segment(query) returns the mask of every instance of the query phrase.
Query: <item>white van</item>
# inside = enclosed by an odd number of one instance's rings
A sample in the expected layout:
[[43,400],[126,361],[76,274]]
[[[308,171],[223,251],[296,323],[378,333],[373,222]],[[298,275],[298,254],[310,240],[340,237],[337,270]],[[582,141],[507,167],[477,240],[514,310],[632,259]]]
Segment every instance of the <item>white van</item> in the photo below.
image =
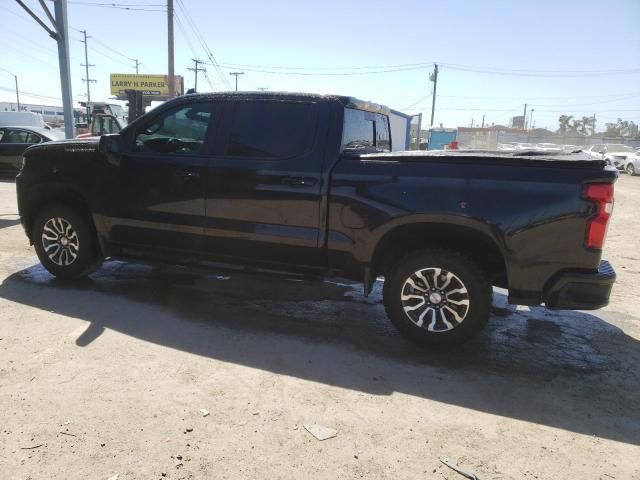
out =
[[27,126],[47,129],[51,128],[44,122],[43,115],[31,112],[22,112],[4,111],[0,113],[0,127],[5,126],[20,126],[27,127]]

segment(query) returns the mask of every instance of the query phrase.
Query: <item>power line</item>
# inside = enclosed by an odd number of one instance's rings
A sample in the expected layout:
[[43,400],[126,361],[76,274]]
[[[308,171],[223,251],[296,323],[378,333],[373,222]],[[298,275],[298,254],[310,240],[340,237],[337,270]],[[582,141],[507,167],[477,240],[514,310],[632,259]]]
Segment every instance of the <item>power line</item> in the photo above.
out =
[[[179,16],[177,10],[173,13],[175,13],[175,18],[177,25],[189,47],[194,57],[198,56],[196,51],[192,43],[183,26]],[[206,80],[212,92],[215,90],[213,84],[206,71],[205,70],[204,75]]]
[[252,64],[246,64],[223,62],[219,64],[226,67],[235,68],[240,67],[270,69],[297,70],[303,71],[306,70],[351,70],[374,69],[401,68],[410,67],[430,67],[433,63],[427,62],[404,64],[388,65],[366,66],[354,66],[346,67],[342,66],[330,67],[315,67],[293,66],[264,65]]
[[226,77],[219,66],[218,62],[209,48],[207,44],[194,21],[181,0],[178,0],[179,7],[180,7],[187,21],[195,35],[196,36],[208,57],[211,61],[215,68],[221,80],[228,90],[231,90],[231,87]]
[[[67,3],[81,6],[85,6],[102,8],[115,9],[129,11],[135,11],[156,12],[165,13],[167,9],[149,8],[143,8],[136,6],[129,6],[122,4],[100,4],[90,3],[75,1],[68,1]],[[161,4],[157,6],[162,6]]]
[[550,78],[561,77],[567,78],[576,77],[590,77],[619,75],[640,74],[640,68],[624,69],[613,69],[596,71],[582,70],[584,71],[574,70],[526,70],[486,67],[459,65],[455,64],[442,63],[442,65],[451,70],[465,71],[475,73],[508,76],[522,76]]
[[[441,65],[453,70],[467,71],[477,73],[529,76],[552,77],[597,76],[633,74],[640,74],[640,68],[596,70],[535,70],[489,67],[467,65],[437,62]],[[316,70],[331,70],[335,71],[346,70],[350,72],[344,74],[355,74],[354,70],[379,70],[383,72],[408,70],[429,68],[433,62],[427,62],[387,65],[365,66],[352,66],[348,67],[340,66],[329,67],[325,66],[316,67],[246,64],[223,62],[219,64],[224,67],[267,70],[260,73],[272,73],[276,70],[293,70],[297,74],[321,74],[309,72]]]
[[115,58],[114,57],[99,50],[94,47],[96,46],[92,46],[90,47],[89,47],[91,51],[111,60],[112,61],[128,67],[131,68],[130,64]]
[[[367,71],[339,72],[315,72],[293,71],[285,71],[267,70],[251,68],[246,68],[243,70],[251,72],[277,75],[298,76],[360,76],[378,74],[402,72],[429,69],[429,64],[424,66],[420,66],[399,68],[391,68],[383,70]],[[222,68],[231,70],[237,67],[224,66],[226,64],[218,64]]]
[[612,97],[638,95],[640,92],[631,92],[629,93],[625,93],[602,95],[593,95],[571,96],[545,96],[535,97],[524,95],[519,97],[483,96],[446,95],[440,95],[440,97],[451,98],[472,99],[476,99],[519,100],[530,99],[528,100],[545,99],[547,100],[556,99],[560,100],[565,99],[590,98],[608,98]]
[[98,6],[108,6],[131,7],[165,7],[165,4],[158,4],[136,3],[125,3],[115,2],[117,3],[111,2],[94,2],[75,0],[73,1],[68,1],[68,3],[83,5]]
[[418,100],[410,105],[404,108],[403,109],[403,110],[407,110],[410,109],[416,105],[429,98],[434,93],[432,92]]
[[196,37],[199,41],[211,63],[215,68],[220,78],[229,91],[231,87],[224,73],[220,67],[218,62],[204,39],[197,26],[190,15],[188,11],[181,0],[177,0],[178,5],[183,13],[185,18],[191,29],[194,33]]
[[[30,97],[39,98],[49,100],[53,100],[60,101],[63,100],[59,97],[54,97],[43,95],[38,94],[26,91],[22,89],[20,89],[20,93],[23,95]],[[15,91],[15,87],[9,88],[4,86],[0,86],[0,90],[9,92],[14,93]]]
[[135,61],[136,59],[130,57],[107,45],[103,42],[97,39],[98,38],[93,38],[93,41],[97,43],[104,48],[126,59],[131,61]]
[[[139,66],[143,64],[138,59],[127,56],[103,42],[96,38],[92,36],[93,42],[98,44],[102,48],[114,53],[129,61],[134,62],[135,66],[134,67],[137,75]],[[89,47],[91,51],[111,60],[112,61],[131,68],[131,64],[124,62],[105,53],[95,48],[95,46]],[[71,28],[74,30],[82,33],[82,30]]]
[[[508,110],[498,109],[474,108],[463,108],[445,107],[443,108],[439,108],[439,110],[446,111],[472,111],[495,112],[503,112]],[[538,110],[536,107],[536,112],[553,113],[583,113],[585,110]],[[640,109],[616,109],[614,110],[596,110],[599,112],[640,112]],[[423,108],[407,108],[406,110],[423,110]]]

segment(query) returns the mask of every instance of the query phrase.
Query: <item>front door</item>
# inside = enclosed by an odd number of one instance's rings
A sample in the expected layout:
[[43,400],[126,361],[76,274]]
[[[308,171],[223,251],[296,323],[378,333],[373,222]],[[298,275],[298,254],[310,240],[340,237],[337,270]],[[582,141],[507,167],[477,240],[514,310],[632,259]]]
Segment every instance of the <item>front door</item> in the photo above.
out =
[[321,171],[326,136],[328,105],[307,100],[294,101],[237,98],[226,102],[225,111],[218,132],[214,154],[207,162],[206,213],[205,231],[208,253],[215,257],[233,257],[232,261],[244,261],[257,264],[263,263],[315,268],[323,266],[323,257],[318,247],[321,215],[320,208]]
[[116,165],[109,169],[110,179],[106,184],[114,190],[109,193],[109,212],[105,220],[109,233],[109,241],[126,246],[200,253],[203,247],[203,223],[205,212],[205,171],[210,143],[209,139],[213,132],[218,110],[214,102],[192,102],[162,110],[131,132],[126,132],[125,139],[128,144]]

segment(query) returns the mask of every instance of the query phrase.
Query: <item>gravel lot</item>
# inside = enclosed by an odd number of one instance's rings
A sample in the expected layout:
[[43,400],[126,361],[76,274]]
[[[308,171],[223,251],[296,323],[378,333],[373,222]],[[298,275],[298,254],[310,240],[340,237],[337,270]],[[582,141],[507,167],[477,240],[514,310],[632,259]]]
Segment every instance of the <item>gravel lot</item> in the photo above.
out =
[[[13,182],[0,182],[0,479],[127,479],[318,478],[463,479],[438,460],[444,457],[484,479],[640,479],[640,319],[638,294],[640,273],[640,177],[622,176],[617,184],[616,206],[604,256],[617,268],[618,278],[609,307],[595,312],[551,312],[541,308],[497,309],[487,329],[478,339],[453,352],[436,354],[418,350],[404,342],[391,328],[382,308],[379,284],[375,294],[364,299],[360,287],[349,283],[308,281],[243,274],[109,262],[89,280],[71,285],[54,280],[40,265],[19,224]],[[318,442],[302,425],[316,423],[337,430],[337,437]]]

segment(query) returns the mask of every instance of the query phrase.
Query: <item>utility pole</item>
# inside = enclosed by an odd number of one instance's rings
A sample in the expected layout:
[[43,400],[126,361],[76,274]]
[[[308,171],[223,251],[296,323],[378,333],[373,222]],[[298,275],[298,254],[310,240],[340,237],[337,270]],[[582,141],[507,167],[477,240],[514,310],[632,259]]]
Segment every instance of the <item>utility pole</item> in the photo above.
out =
[[173,0],[167,0],[167,11],[168,33],[168,78],[169,98],[173,98],[175,93],[174,63],[174,42],[173,19],[174,13],[173,4]]
[[4,71],[8,73],[14,77],[15,83],[16,96],[17,104],[17,110],[19,111],[21,110],[19,96],[18,82],[17,75],[8,70],[4,69],[5,68],[0,68],[0,70]]
[[533,129],[532,128],[532,117],[535,110],[533,107],[530,111],[529,124],[529,130]]
[[483,114],[482,121],[481,129],[482,128],[484,128],[485,122],[485,115],[487,114]]
[[524,106],[523,121],[523,129],[526,129],[526,125],[527,109],[527,105],[525,102]]
[[194,68],[188,68],[189,71],[193,71],[195,74],[195,79],[194,90],[197,94],[198,88],[198,73],[201,72],[206,73],[206,69],[202,68],[199,68],[199,64],[203,64],[205,62],[198,60],[200,59],[191,59],[194,63]]
[[85,57],[85,64],[80,65],[85,67],[85,77],[82,81],[86,82],[87,92],[87,103],[86,107],[87,119],[87,124],[90,124],[91,120],[90,115],[90,106],[89,104],[91,100],[90,93],[90,84],[97,81],[89,78],[89,67],[96,66],[88,63],[88,50],[87,39],[92,37],[87,36],[86,30],[82,30],[81,32],[85,38],[80,42],[84,43]]
[[237,93],[238,89],[238,76],[240,75],[244,75],[244,72],[230,72],[229,74],[233,76],[235,76],[235,90]]
[[436,99],[436,95],[438,76],[438,65],[434,63],[434,70],[433,74],[431,74],[429,78],[433,83],[432,108],[431,115],[431,119],[430,126],[433,126],[434,121],[435,107]]
[[[592,130],[592,135],[595,135],[596,131],[596,114],[595,111],[593,115]],[[17,85],[16,87],[16,92],[17,90]]]
[[74,138],[73,105],[71,84],[70,77],[68,25],[67,18],[67,0],[55,0],[54,7],[55,19],[49,10],[44,0],[39,0],[40,5],[52,26],[51,28],[21,0],[15,0],[49,35],[57,41],[58,51],[58,55],[65,126],[65,134],[66,138]]
[[137,60],[139,59],[134,59],[135,65],[136,75],[140,74],[139,73],[139,67],[141,64],[142,63]]

